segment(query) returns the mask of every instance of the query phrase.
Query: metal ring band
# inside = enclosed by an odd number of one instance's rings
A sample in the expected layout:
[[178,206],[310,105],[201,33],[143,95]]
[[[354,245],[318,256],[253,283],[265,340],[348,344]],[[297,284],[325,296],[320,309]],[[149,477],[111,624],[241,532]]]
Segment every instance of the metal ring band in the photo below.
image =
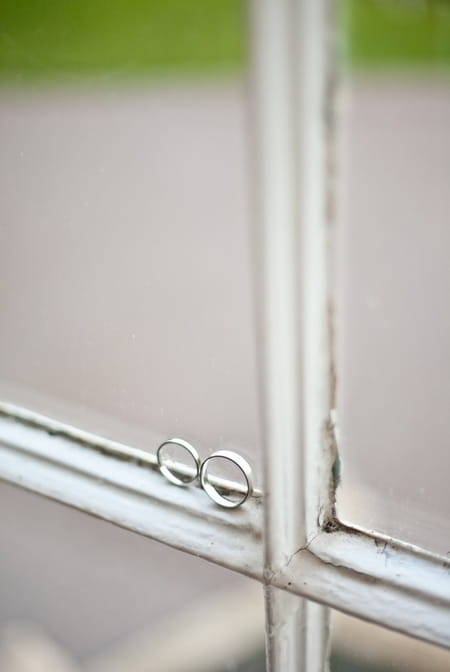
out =
[[[165,476],[165,478],[173,484],[180,486],[185,486],[197,479],[199,475],[200,465],[200,458],[196,449],[190,443],[178,438],[173,438],[164,442],[158,447],[156,455],[160,473]],[[193,459],[195,464],[195,474],[191,477],[185,480],[179,478],[164,464],[161,453],[162,449],[166,446],[172,444],[182,447]]]
[[[253,493],[254,488],[253,483],[252,469],[246,460],[241,456],[233,451],[225,450],[220,450],[207,457],[203,462],[200,469],[200,479],[202,487],[211,499],[220,506],[227,508],[236,508],[242,505]],[[208,479],[208,466],[213,458],[223,458],[229,460],[239,468],[245,478],[247,489],[242,495],[241,500],[233,501],[221,495]]]

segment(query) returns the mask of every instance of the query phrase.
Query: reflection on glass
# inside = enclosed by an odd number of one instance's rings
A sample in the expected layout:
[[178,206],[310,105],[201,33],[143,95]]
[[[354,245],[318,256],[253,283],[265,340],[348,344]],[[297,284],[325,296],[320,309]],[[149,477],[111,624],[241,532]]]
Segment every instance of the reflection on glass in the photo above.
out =
[[346,520],[396,536],[445,554],[450,551],[449,492],[447,477],[450,472],[450,427],[448,410],[450,395],[450,267],[448,262],[450,195],[450,5],[445,2],[345,2],[347,70],[344,85],[346,96],[343,125],[346,154],[341,186],[341,220],[339,250],[338,305],[339,402],[342,437],[343,485],[338,497],[339,515]]
[[0,162],[1,198],[0,293],[1,329],[0,397],[101,434],[155,451],[161,440],[176,435],[201,447],[203,456],[230,443],[254,456],[258,444],[253,313],[251,283],[243,70],[244,9],[239,1],[108,2],[93,0],[69,3],[41,0],[35,3],[2,2],[0,53]]

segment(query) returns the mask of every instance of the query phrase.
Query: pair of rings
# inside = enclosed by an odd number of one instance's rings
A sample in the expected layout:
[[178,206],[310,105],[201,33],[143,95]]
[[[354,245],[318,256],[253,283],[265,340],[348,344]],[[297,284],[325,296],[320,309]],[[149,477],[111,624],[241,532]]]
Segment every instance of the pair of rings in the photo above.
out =
[[[227,450],[220,450],[215,452],[202,461],[196,449],[188,442],[178,438],[173,438],[163,442],[159,447],[156,454],[159,470],[169,482],[179,486],[185,486],[199,479],[202,488],[215,503],[226,508],[236,508],[242,505],[253,494],[254,488],[252,470],[247,461],[241,456],[233,451]],[[235,483],[211,474],[210,468],[215,462],[224,460],[233,464],[242,473],[244,484]],[[179,447],[189,455],[194,464],[193,468],[170,459],[164,458],[164,449],[171,445]],[[233,493],[233,499],[225,495]]]

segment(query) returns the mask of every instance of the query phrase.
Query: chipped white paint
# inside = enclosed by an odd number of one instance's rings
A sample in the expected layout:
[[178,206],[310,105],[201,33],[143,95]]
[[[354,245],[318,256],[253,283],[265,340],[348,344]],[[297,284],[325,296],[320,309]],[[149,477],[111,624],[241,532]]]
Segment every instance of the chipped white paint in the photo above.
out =
[[276,578],[276,584],[295,592],[369,621],[386,625],[392,629],[450,648],[450,561],[412,546],[386,537],[343,526],[329,533],[323,531],[303,550],[296,554]]
[[[249,499],[242,508],[230,511],[215,506],[200,488],[180,488],[172,485],[147,466],[94,450],[82,442],[49,433],[45,428],[24,424],[23,420],[0,416],[0,478],[74,507],[88,513],[266,583],[263,561],[263,499]],[[280,570],[269,578],[279,595],[284,591],[307,598],[427,641],[450,647],[450,561],[389,538],[337,525],[328,532],[320,531],[305,548],[292,555]],[[301,630],[296,635],[301,641]]]
[[0,478],[115,523],[121,526],[251,576],[262,575],[262,566],[260,548],[262,509],[258,498],[250,498],[245,506],[230,512],[215,505],[199,487],[178,487],[171,484],[149,463],[130,457],[130,449],[123,454],[103,452],[97,448],[104,442],[100,437],[95,441],[96,449],[90,444],[54,432],[54,423],[50,422],[47,432],[44,425],[31,425],[7,416],[0,417]]
[[[13,418],[20,421],[26,425],[42,429],[51,435],[63,437],[88,447],[95,451],[139,464],[143,464],[152,469],[159,469],[157,454],[104,438],[33,411],[8,402],[0,401],[0,415]],[[232,492],[245,494],[248,490],[245,484],[228,480],[215,475],[210,475],[208,479],[215,486],[226,489]],[[170,459],[165,461],[166,466],[184,475],[190,476],[193,470],[187,465]],[[262,497],[262,490],[253,487],[251,497]]]
[[334,518],[332,476],[335,445],[331,416],[333,404],[333,371],[330,344],[327,248],[329,244],[325,209],[327,184],[326,157],[328,68],[327,63],[327,0],[253,0],[254,97],[258,135],[259,218],[257,239],[262,337],[261,359],[263,400],[265,415],[265,497],[251,498],[242,508],[230,511],[216,507],[199,487],[178,488],[166,482],[156,470],[155,456],[5,404],[0,419],[0,478],[261,581],[266,593],[268,660],[270,672],[321,672],[327,664],[328,606],[450,649],[450,562],[404,543],[339,524]]
[[[333,397],[328,290],[327,147],[328,64],[327,1],[256,0],[253,4],[253,80],[258,160],[255,167],[258,189],[256,261],[260,299],[262,405],[264,410],[265,483],[265,575],[270,582],[298,549],[304,547],[318,531],[318,526],[333,510],[329,489],[332,457],[329,440],[330,411]],[[271,671],[294,671],[322,672],[327,665],[328,610],[296,602],[270,587],[266,592],[268,666]]]

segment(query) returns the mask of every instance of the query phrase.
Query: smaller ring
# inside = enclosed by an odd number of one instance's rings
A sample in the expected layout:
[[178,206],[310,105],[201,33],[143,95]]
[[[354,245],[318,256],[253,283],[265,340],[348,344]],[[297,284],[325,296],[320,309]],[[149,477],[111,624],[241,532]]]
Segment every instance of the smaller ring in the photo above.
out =
[[[180,486],[185,486],[197,479],[199,475],[200,465],[200,458],[198,453],[192,445],[181,439],[173,438],[163,442],[158,448],[156,455],[160,473],[165,476],[165,478],[173,484]],[[161,451],[164,447],[164,446],[171,444],[176,445],[184,449],[193,459],[196,467],[195,474],[190,478],[186,480],[177,477],[163,462],[161,455]]]
[[[200,479],[202,487],[211,499],[220,506],[227,508],[236,508],[242,505],[253,493],[254,486],[253,481],[252,470],[248,462],[241,456],[233,451],[225,450],[220,450],[207,457],[203,462],[200,469]],[[215,458],[223,458],[229,460],[239,468],[245,479],[247,487],[240,500],[232,501],[221,495],[208,478],[208,463]]]

